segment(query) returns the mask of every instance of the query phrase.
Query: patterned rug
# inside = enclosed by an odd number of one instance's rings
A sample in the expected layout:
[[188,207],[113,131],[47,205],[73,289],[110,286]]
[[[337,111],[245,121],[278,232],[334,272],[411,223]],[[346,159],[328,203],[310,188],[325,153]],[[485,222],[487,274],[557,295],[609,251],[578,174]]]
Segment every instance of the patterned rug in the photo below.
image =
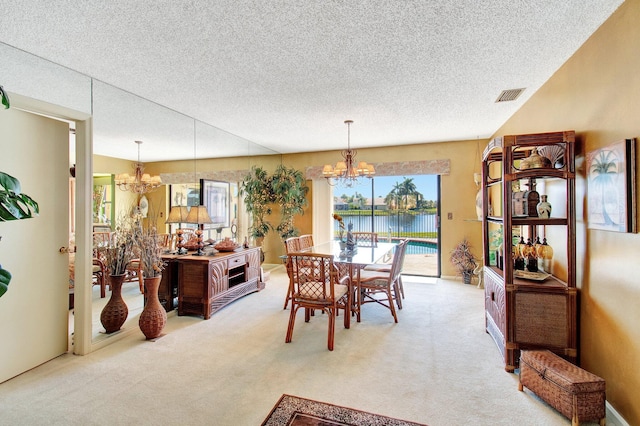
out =
[[395,426],[425,426],[427,425],[392,418],[362,411],[283,394],[262,424],[264,426],[372,426],[376,425]]

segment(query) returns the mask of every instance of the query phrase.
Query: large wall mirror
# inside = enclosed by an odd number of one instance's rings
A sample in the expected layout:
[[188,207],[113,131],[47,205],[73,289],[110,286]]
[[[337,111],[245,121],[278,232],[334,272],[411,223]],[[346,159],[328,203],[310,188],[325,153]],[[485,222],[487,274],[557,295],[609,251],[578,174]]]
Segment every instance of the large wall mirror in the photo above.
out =
[[[159,233],[173,234],[178,226],[195,226],[166,223],[172,206],[180,205],[189,206],[200,203],[208,205],[215,225],[205,226],[203,238],[211,243],[227,237],[241,240],[247,233],[248,221],[241,204],[240,183],[252,165],[262,156],[279,156],[274,152],[242,138],[109,85],[93,81],[93,156],[94,174],[114,176],[121,173],[132,174],[133,162],[139,161],[144,164],[145,172],[161,177],[163,185],[149,193],[140,193],[114,188],[114,214],[112,229],[119,221],[138,213],[142,197],[148,205],[143,220],[145,226],[156,226]],[[123,285],[122,292],[129,309],[129,316],[122,330],[137,328],[137,321],[144,302],[136,276],[132,275],[131,280]],[[109,338],[100,322],[100,313],[108,297],[101,298],[97,287],[92,290],[92,337],[95,343]],[[169,160],[158,154],[171,152]],[[134,144],[135,140],[143,141],[140,145]],[[175,245],[166,249],[174,251]]]

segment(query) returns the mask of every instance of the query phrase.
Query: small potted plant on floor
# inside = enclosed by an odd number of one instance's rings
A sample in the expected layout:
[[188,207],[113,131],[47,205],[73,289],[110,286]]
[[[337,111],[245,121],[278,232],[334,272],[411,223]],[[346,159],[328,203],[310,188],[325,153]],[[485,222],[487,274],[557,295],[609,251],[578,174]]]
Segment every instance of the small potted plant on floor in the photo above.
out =
[[458,272],[462,277],[465,284],[471,284],[471,279],[477,266],[477,259],[471,251],[471,247],[469,241],[465,238],[453,248],[450,254],[450,261],[456,268]]

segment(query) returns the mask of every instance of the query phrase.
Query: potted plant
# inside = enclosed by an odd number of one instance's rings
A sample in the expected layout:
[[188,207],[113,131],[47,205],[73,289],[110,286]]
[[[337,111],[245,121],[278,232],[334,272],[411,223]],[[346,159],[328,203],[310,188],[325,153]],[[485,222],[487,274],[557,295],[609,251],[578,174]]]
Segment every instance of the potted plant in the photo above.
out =
[[[0,222],[31,218],[39,214],[39,207],[37,202],[27,195],[21,192],[21,186],[19,180],[3,172],[0,172]],[[8,290],[8,286],[11,279],[11,274],[0,266],[0,297]],[[3,96],[3,104],[4,102],[4,94]]]
[[135,227],[134,238],[134,243],[136,247],[142,267],[144,278],[144,282],[145,306],[139,318],[139,327],[147,339],[153,339],[159,337],[166,323],[167,318],[165,309],[159,301],[158,290],[165,264],[162,258],[163,250],[163,245],[155,227],[151,226],[143,227],[139,224]]
[[462,277],[465,284],[471,284],[471,279],[477,266],[477,259],[471,251],[471,247],[469,241],[465,238],[454,247],[450,254],[450,261],[456,268],[458,272]]
[[[298,235],[298,231],[294,226],[294,215],[303,213],[303,209],[307,204],[307,195],[309,190],[302,172],[293,168],[279,165],[271,176],[261,167],[254,166],[241,184],[241,192],[244,196],[244,202],[247,210],[252,216],[253,223],[250,229],[250,236],[259,242],[265,237],[268,232],[275,229],[283,240]],[[272,212],[271,204],[280,205],[281,217],[280,223],[275,227],[266,220]]]

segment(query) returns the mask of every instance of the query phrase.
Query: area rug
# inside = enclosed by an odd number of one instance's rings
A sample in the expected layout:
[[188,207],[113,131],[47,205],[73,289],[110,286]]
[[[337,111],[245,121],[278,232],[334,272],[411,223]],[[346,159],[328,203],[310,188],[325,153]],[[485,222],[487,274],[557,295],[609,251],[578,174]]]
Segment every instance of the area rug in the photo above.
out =
[[283,394],[262,424],[262,426],[379,426],[425,426],[427,425],[402,420],[335,405]]

